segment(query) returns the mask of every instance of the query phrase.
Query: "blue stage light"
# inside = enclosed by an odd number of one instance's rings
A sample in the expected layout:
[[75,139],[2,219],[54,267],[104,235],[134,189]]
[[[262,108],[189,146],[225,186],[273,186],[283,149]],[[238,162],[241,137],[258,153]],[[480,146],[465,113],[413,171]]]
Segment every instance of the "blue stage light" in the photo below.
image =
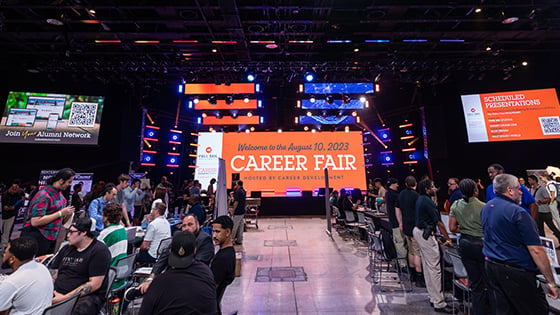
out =
[[307,82],[311,82],[314,81],[315,77],[315,75],[311,72],[307,72],[304,77]]
[[253,82],[256,78],[256,76],[252,73],[248,73],[246,77],[248,82]]

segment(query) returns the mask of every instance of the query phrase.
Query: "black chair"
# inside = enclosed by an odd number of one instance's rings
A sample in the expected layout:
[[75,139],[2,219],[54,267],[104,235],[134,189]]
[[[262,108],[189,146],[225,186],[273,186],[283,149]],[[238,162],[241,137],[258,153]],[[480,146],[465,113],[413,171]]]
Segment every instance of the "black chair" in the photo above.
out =
[[[396,250],[394,243],[391,236],[391,232],[385,229],[380,229],[379,232],[375,232],[373,224],[368,224],[368,236],[370,239],[368,246],[370,249],[371,247],[373,264],[370,268],[372,280],[374,284],[378,284],[380,291],[404,291],[408,292],[412,291],[412,288],[410,276],[406,271],[406,257],[399,257]],[[382,284],[383,279],[392,280],[396,280],[400,287],[400,289],[392,288],[391,290],[387,290]],[[384,270],[388,274],[384,277],[383,275]]]
[[117,276],[117,269],[114,267],[110,267],[106,276],[107,284],[107,290],[105,294],[105,308],[102,308],[99,315],[112,314],[112,310],[110,309],[111,305],[110,306],[109,299],[110,299],[112,290],[111,291],[112,286],[114,283]]
[[74,308],[77,303],[79,296],[80,298],[81,291],[79,291],[69,298],[48,307],[43,311],[43,315],[71,315],[72,312]]

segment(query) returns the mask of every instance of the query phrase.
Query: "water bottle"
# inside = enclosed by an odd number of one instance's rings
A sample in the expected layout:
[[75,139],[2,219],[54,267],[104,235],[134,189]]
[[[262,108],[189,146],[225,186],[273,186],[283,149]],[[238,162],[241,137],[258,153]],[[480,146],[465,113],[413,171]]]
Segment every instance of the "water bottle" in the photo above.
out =
[[120,298],[116,297],[109,301],[110,305],[111,314],[119,314]]

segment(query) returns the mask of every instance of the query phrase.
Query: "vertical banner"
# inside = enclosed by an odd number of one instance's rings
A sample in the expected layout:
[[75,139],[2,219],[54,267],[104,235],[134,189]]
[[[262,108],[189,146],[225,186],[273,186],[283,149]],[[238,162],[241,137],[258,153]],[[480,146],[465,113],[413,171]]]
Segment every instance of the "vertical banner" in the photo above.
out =
[[332,217],[330,203],[329,199],[330,197],[330,193],[328,172],[328,168],[324,168],[325,188],[325,195],[324,193],[325,200],[326,214],[327,228],[326,232],[332,239]]
[[226,184],[227,186],[226,169],[226,164],[225,160],[220,158],[218,161],[218,169],[216,194],[215,205],[215,217],[228,214],[227,195],[227,191]]

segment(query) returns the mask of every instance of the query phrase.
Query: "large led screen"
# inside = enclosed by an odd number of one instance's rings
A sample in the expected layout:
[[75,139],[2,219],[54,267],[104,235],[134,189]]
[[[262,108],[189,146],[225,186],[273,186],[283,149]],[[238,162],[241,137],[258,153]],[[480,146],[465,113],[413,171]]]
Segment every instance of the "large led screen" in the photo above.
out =
[[9,92],[4,113],[0,122],[0,142],[7,143],[35,143],[95,145],[98,144],[98,138],[102,112],[104,103],[104,98],[100,96],[90,96],[26,92]]
[[461,95],[469,142],[486,142],[520,140],[527,140],[560,138],[560,107],[555,89],[538,89],[496,93]]
[[264,195],[286,196],[291,191],[313,191],[318,188],[324,187],[324,168],[329,168],[329,186],[337,189],[344,187],[365,189],[366,184],[361,132],[285,132],[281,133],[273,132],[255,132],[253,133],[201,133],[198,140],[197,167],[195,171],[195,178],[201,182],[202,187],[206,187],[211,178],[218,178],[218,158],[223,158],[226,162],[227,167],[226,174],[228,181],[227,187],[231,186],[232,174],[239,174],[239,178],[244,181],[244,186],[247,191],[261,191]]

